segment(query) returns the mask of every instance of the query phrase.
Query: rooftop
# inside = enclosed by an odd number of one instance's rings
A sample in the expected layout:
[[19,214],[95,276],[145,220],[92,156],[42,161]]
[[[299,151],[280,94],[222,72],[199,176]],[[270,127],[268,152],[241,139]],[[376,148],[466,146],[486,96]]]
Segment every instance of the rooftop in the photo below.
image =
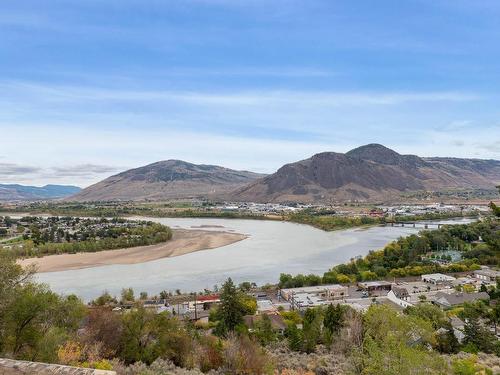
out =
[[432,279],[439,280],[454,281],[455,279],[454,277],[450,276],[440,273],[435,273],[431,274],[425,274],[421,276],[423,280],[424,279]]
[[338,284],[330,284],[326,285],[312,286],[307,287],[291,288],[282,289],[282,292],[289,293],[320,293],[327,290],[344,290],[348,287]]
[[439,304],[452,306],[461,304],[467,302],[471,302],[479,300],[489,300],[489,295],[485,292],[471,293],[455,292],[453,293],[437,292],[434,298],[434,301]]

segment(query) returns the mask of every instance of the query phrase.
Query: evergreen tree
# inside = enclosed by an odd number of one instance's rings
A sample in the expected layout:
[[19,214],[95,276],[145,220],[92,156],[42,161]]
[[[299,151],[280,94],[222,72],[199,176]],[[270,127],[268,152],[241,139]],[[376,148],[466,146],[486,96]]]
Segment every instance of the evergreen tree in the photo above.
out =
[[[500,217],[500,207],[495,204],[496,203],[490,202],[490,208],[492,209],[493,213],[496,217]],[[500,193],[500,185],[498,186],[496,186]]]
[[302,350],[303,346],[303,332],[297,328],[296,324],[290,324],[286,330],[285,333],[286,338],[287,336],[289,348],[294,351],[298,351]]
[[497,327],[500,322],[500,306],[497,302],[489,312],[488,315],[488,321],[494,325],[495,333],[496,336],[497,332]]
[[272,327],[272,323],[270,318],[267,314],[263,314],[260,319],[255,325],[255,330],[254,334],[259,340],[262,345],[267,345],[272,342],[276,340],[276,335]]
[[219,307],[217,316],[219,321],[216,331],[217,335],[225,336],[229,332],[234,331],[237,326],[243,322],[243,317],[246,307],[243,303],[237,288],[230,277],[222,286],[220,297],[221,302]]
[[446,327],[444,332],[439,332],[436,336],[436,344],[435,348],[442,353],[456,353],[459,347],[459,343],[450,324],[448,322],[448,327]]
[[336,305],[330,304],[327,308],[324,315],[324,321],[323,323],[326,330],[328,330],[330,334],[338,333],[341,328],[343,324],[344,314],[344,309],[338,304]]
[[480,323],[478,319],[472,318],[465,323],[464,329],[464,343],[471,345],[479,350],[487,353],[491,353],[495,350],[496,336]]
[[322,314],[320,309],[307,309],[304,316],[303,323],[303,350],[309,353],[314,351],[316,345],[320,342],[321,338],[321,331],[323,319]]

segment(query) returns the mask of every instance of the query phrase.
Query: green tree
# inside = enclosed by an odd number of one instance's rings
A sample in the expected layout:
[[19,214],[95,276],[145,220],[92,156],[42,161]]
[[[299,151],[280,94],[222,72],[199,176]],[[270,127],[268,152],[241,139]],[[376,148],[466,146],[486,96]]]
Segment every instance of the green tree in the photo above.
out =
[[297,328],[296,324],[292,323],[290,323],[285,331],[285,336],[287,337],[289,348],[294,351],[298,351],[302,350],[303,346],[303,332]]
[[261,344],[265,346],[276,340],[276,334],[273,329],[272,324],[270,317],[266,314],[262,314],[260,319],[255,323],[254,328],[254,333],[255,337],[259,340]]
[[164,291],[161,291],[159,295],[161,299],[168,299],[169,295],[169,294],[166,290],[162,290]]
[[495,345],[497,341],[496,336],[489,331],[486,327],[481,324],[477,318],[469,318],[465,324],[464,329],[464,343],[486,353],[492,353],[495,349]]
[[221,289],[220,298],[221,302],[219,308],[218,306],[217,315],[218,323],[215,332],[221,336],[225,336],[230,332],[234,331],[237,326],[243,323],[243,316],[248,312],[249,307],[245,302],[246,300],[234,284],[231,278],[227,278],[229,279],[222,285]]
[[244,292],[248,292],[252,288],[252,284],[250,282],[246,281],[239,284],[239,289]]
[[104,291],[101,295],[91,302],[92,305],[97,306],[104,306],[113,304],[117,304],[117,302],[116,298],[110,295],[108,291]]
[[488,319],[490,323],[494,325],[495,333],[496,336],[497,332],[497,327],[500,322],[500,304],[496,303],[493,307],[488,313]]
[[317,344],[321,341],[322,333],[322,328],[323,318],[321,309],[317,308],[312,309],[307,309],[304,315],[303,324],[303,350],[309,353],[313,352],[315,349]]
[[72,296],[63,298],[52,292],[46,286],[30,283],[25,285],[17,291],[16,296],[9,308],[5,318],[7,329],[7,344],[14,357],[32,360],[39,358],[40,351],[45,350],[43,343],[49,333],[54,333],[59,329],[62,334],[75,332],[85,312],[83,305],[80,300]]
[[384,305],[372,305],[364,316],[364,325],[365,331],[362,352],[360,362],[361,373],[369,375],[376,375],[380,374],[389,375],[434,374],[446,374],[448,365],[438,354],[427,350],[427,344],[434,344],[434,338],[432,325],[418,317],[398,314],[394,309]]
[[[496,203],[490,202],[490,208],[492,209],[493,213],[496,217],[500,217],[500,207],[495,204]],[[500,185],[498,186],[495,187],[499,190],[500,193]]]
[[123,315],[122,323],[123,327],[122,341],[120,354],[120,358],[129,364],[140,361],[147,363],[151,363],[154,359],[153,347],[154,341],[153,330],[154,326],[153,322],[154,318],[154,313],[145,309],[142,307],[138,307]]
[[439,332],[436,333],[436,340],[435,349],[442,353],[456,353],[459,348],[459,343],[449,322],[447,328],[441,328]]
[[339,304],[334,305],[330,304],[326,309],[324,315],[324,319],[323,324],[326,330],[331,334],[337,334],[340,330],[343,324],[344,319],[344,315],[345,309]]
[[120,302],[123,304],[126,303],[134,302],[135,300],[134,292],[132,288],[123,288],[121,292],[121,298]]
[[409,307],[405,311],[405,313],[411,316],[417,317],[424,320],[428,322],[432,325],[435,330],[447,326],[448,321],[443,311],[438,307],[432,304],[428,303],[422,303],[415,306]]

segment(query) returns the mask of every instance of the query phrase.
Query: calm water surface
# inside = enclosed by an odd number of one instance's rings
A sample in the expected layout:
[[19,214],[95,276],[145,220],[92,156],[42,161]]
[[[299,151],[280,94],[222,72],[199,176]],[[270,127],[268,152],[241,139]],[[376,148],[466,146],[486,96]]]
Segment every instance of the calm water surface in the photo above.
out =
[[[382,248],[385,244],[402,236],[418,232],[423,228],[401,227],[381,227],[361,228],[327,232],[305,225],[283,222],[230,219],[209,219],[153,218],[149,219],[176,228],[196,229],[202,226],[206,230],[232,231],[245,234],[250,237],[242,241],[216,249],[201,251],[173,258],[166,258],[139,264],[125,265],[112,265],[70,271],[42,273],[37,275],[39,281],[48,283],[54,291],[67,294],[74,293],[87,300],[96,297],[106,290],[113,294],[119,294],[122,287],[132,287],[136,292],[145,291],[153,295],[163,290],[199,291],[221,283],[230,276],[235,282],[250,281],[259,284],[276,283],[280,273],[309,273],[322,274],[334,265],[348,261],[353,257],[366,254],[371,250]],[[471,220],[464,219],[459,221],[443,221],[443,223],[465,223]]]

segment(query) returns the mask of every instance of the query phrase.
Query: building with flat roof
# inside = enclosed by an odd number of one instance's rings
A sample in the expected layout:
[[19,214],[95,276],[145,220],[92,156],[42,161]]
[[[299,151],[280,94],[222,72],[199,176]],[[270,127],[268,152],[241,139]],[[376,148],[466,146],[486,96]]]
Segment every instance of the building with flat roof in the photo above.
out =
[[456,280],[455,277],[450,276],[440,273],[435,273],[433,274],[427,274],[421,275],[421,280],[428,283],[435,284],[450,283]]
[[376,292],[381,292],[390,291],[392,287],[392,283],[385,281],[369,281],[365,282],[359,282],[358,285],[361,289],[369,293],[370,294]]
[[293,295],[295,296],[302,294],[309,294],[327,300],[340,299],[344,298],[348,296],[348,287],[338,284],[330,284],[328,285],[324,285],[304,287],[294,288],[280,289],[280,296],[289,302]]

